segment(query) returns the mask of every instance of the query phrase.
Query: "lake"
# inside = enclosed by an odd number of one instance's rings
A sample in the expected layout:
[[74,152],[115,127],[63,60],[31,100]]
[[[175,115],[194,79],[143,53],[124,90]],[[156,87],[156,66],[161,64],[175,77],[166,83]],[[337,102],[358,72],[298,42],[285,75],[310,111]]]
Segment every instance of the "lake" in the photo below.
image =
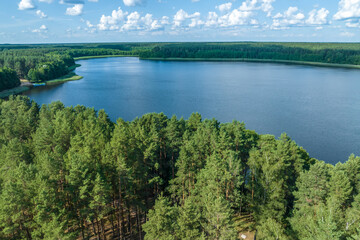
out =
[[235,119],[244,122],[248,128],[262,134],[272,134],[278,137],[283,131],[309,152],[310,156],[330,163],[345,162],[351,153],[360,154],[360,70],[348,69],[264,63],[224,62],[175,62],[140,60],[137,58],[126,57],[122,58],[104,58],[76,61],[83,66],[76,70],[77,75],[85,76],[82,80],[70,82],[55,86],[35,88],[25,93],[39,104],[47,104],[53,101],[60,100],[67,106],[83,105],[97,109],[105,109],[113,121],[120,117],[129,121],[148,112],[163,112],[170,117],[174,114],[187,119],[194,112],[200,112],[204,118],[215,118],[221,122],[229,122]]

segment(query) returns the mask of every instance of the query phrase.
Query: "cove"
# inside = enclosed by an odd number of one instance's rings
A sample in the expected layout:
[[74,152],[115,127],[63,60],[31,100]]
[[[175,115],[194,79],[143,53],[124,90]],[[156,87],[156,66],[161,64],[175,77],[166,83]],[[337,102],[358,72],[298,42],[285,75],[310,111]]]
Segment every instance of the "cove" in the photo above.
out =
[[192,62],[152,61],[129,57],[121,58],[101,58],[76,61],[82,66],[75,71],[84,79],[53,86],[34,88],[24,93],[39,104],[46,104],[59,100],[67,106],[83,105],[105,110],[113,121],[120,117],[127,121],[151,112],[163,112],[169,117],[176,115],[187,119],[193,112],[200,112],[204,118],[214,118],[221,122],[229,122],[235,119],[244,122],[248,129],[252,129],[261,134],[271,134],[278,136],[284,132],[309,152],[310,156],[333,164],[346,161],[351,153],[360,154],[360,71],[355,69],[347,69],[265,63],[227,62]]

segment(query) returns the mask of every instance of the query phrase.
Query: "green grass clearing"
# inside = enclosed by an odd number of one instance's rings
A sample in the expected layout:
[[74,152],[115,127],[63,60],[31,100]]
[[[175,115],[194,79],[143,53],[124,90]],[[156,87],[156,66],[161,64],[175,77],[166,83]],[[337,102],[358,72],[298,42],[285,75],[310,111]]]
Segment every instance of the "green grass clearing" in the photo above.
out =
[[73,72],[70,72],[70,73],[64,76],[57,79],[51,80],[46,82],[46,85],[53,85],[58,84],[69,81],[73,81],[82,79],[83,77],[78,75]]

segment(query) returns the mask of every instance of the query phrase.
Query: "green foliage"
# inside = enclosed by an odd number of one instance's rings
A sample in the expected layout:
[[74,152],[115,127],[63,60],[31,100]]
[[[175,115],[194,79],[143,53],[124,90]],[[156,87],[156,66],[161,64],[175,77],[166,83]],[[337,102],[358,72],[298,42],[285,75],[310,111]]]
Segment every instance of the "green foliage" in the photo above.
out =
[[19,86],[20,84],[20,80],[17,75],[15,71],[9,68],[1,68],[0,66],[0,91],[1,91]]
[[243,59],[276,60],[283,60],[309,62],[347,64],[360,65],[360,53],[358,44],[324,43],[272,43],[250,42],[239,42],[237,43],[183,43],[159,44],[153,47],[151,51],[146,51],[140,54],[140,57],[145,58],[169,58],[216,59]]
[[153,210],[149,210],[148,216],[151,220],[144,224],[143,228],[146,233],[145,238],[150,240],[154,239],[163,240],[172,240],[177,239],[176,235],[178,228],[176,220],[178,215],[178,211],[177,207],[171,206],[170,201],[166,197],[160,196],[156,201],[155,205]]
[[82,106],[66,107],[59,101],[40,107],[26,97],[18,96],[0,101],[0,239],[144,239],[238,239],[240,226],[233,220],[246,215],[250,225],[248,230],[257,231],[258,239],[359,239],[360,230],[359,158],[352,155],[346,163],[334,166],[309,158],[308,154],[285,134],[278,139],[269,135],[260,135],[246,129],[244,124],[236,121],[221,124],[215,120],[202,119],[201,114],[195,113],[187,120],[167,117],[163,114],[147,114],[130,122],[119,119],[116,123],[112,123],[106,113]]
[[[58,44],[36,45],[0,45],[0,68],[5,73],[0,73],[0,90],[9,89],[20,85],[19,78],[25,78],[33,82],[42,82],[58,78],[68,74],[71,68],[75,63],[73,58],[108,56],[139,56],[143,58],[180,59],[178,58],[193,59],[224,60],[229,59],[234,60],[281,61],[295,61],[299,63],[312,63],[348,65],[360,65],[360,57],[359,44],[353,43],[272,43],[250,42],[236,42],[234,43],[133,43],[81,44]],[[196,120],[196,116],[192,116],[189,120],[190,127],[192,124],[192,120]]]
[[261,239],[272,240],[283,240],[288,239],[288,238],[285,233],[285,229],[283,225],[279,223],[274,219],[273,218],[269,218],[260,223],[260,224],[257,230],[258,230],[257,238],[261,240]]

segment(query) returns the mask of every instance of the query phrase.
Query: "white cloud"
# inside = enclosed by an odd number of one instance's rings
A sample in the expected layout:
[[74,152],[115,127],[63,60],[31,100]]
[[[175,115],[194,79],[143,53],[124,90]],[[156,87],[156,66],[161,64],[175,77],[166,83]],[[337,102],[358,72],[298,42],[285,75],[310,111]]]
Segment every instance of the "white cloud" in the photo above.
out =
[[36,13],[37,16],[41,18],[46,18],[47,16],[45,13],[40,10],[37,10]]
[[271,13],[274,9],[272,5],[273,2],[275,2],[275,0],[263,0],[261,6],[261,10],[267,13],[267,16],[271,16]]
[[323,8],[322,8],[319,10],[314,9],[309,13],[309,17],[306,21],[307,24],[314,25],[320,25],[327,24],[328,22],[327,18],[329,14],[329,12],[327,9]]
[[49,3],[49,4],[53,2],[53,0],[39,0],[39,2],[42,2]]
[[257,6],[258,0],[247,0],[241,3],[243,4],[239,7],[239,10],[244,11],[252,11],[257,10]]
[[352,28],[356,28],[360,27],[360,20],[358,19],[350,19],[346,20],[346,24],[345,22],[346,27]]
[[336,20],[342,20],[352,18],[359,18],[360,16],[360,0],[341,0],[339,3],[339,8],[338,12],[332,17]]
[[139,29],[139,22],[140,18],[141,18],[139,13],[135,11],[135,12],[130,13],[127,17],[127,21],[126,22],[122,27],[121,29],[124,30],[134,30]]
[[123,0],[124,4],[127,6],[134,6],[143,4],[143,0]]
[[251,20],[251,16],[253,15],[253,12],[249,11],[243,11],[238,9],[234,9],[234,10],[227,14],[220,17],[219,20],[220,26],[224,27],[241,25],[245,25],[250,24]]
[[163,25],[167,25],[170,24],[169,19],[169,17],[167,16],[163,16],[161,20],[160,19],[160,23]]
[[207,20],[205,24],[205,26],[209,27],[213,26],[217,26],[219,22],[218,23],[218,18],[219,18],[217,14],[218,13],[213,12],[209,12],[208,15]]
[[87,0],[90,2],[98,2],[98,0]]
[[298,12],[298,8],[296,7],[290,7],[283,13],[277,13],[273,18],[273,22],[271,28],[274,29],[286,29],[292,26],[299,26],[304,25],[304,21],[305,15],[302,13]]
[[[165,26],[169,24],[169,18],[165,16],[160,19],[153,19],[153,14],[147,14],[143,17],[136,11],[131,13],[125,12],[119,7],[117,10],[113,10],[111,15],[109,16],[102,15],[99,23],[96,27],[100,30],[106,30],[129,31],[155,31],[164,29]],[[87,22],[88,27],[92,27],[88,24]]]
[[132,31],[136,30],[143,31],[156,31],[164,29],[164,25],[168,25],[168,21],[167,17],[164,17],[160,20],[154,20],[152,14],[147,14],[143,17],[137,12],[136,11],[131,13],[127,16],[127,20],[124,25],[119,29],[122,31]]
[[75,4],[74,6],[66,9],[66,15],[75,16],[81,15],[83,10],[83,6],[85,5],[81,4]]
[[222,12],[225,12],[231,10],[232,6],[232,3],[230,2],[226,3],[225,3],[218,6],[216,6],[216,10],[217,9]]
[[34,33],[40,33],[47,32],[48,28],[44,25],[42,25],[42,27],[41,25],[39,29],[35,29],[31,31]]
[[35,9],[36,7],[32,1],[33,0],[21,0],[21,1],[18,5],[18,9],[21,10],[26,10]]
[[99,30],[114,30],[119,29],[119,25],[121,21],[123,21],[125,17],[128,13],[123,11],[122,10],[119,6],[118,10],[113,10],[111,16],[107,16],[103,15],[102,16],[100,19],[100,23],[98,25]]
[[91,23],[91,22],[87,20],[86,23],[87,27],[90,28],[96,27],[92,24]]
[[276,0],[247,0],[243,2],[242,1],[242,5],[239,8],[240,11],[253,11],[260,10],[266,13],[269,17],[274,8],[273,9],[272,3]]
[[200,16],[200,13],[198,12],[192,13],[194,14],[189,14],[185,11],[182,9],[181,9],[174,15],[173,20],[173,28],[179,27],[183,27],[187,21],[188,19],[192,23],[188,24],[188,27],[194,27],[203,23],[199,20]]

